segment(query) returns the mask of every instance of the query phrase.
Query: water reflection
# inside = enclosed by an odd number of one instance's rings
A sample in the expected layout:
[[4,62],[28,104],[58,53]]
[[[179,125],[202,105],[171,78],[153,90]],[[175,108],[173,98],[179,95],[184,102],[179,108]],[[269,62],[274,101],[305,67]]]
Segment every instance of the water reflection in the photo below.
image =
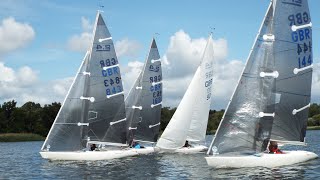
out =
[[[0,143],[0,179],[96,179],[125,179],[129,178],[134,179],[317,179],[320,175],[320,158],[301,164],[270,169],[268,168],[253,168],[231,169],[213,169],[208,166],[204,158],[206,154],[195,154],[191,155],[179,154],[156,154],[105,161],[48,161],[41,158],[39,151],[43,142],[21,142],[17,143]],[[293,149],[308,150],[320,154],[320,131],[308,131],[307,133],[309,146],[303,147],[287,147],[284,149]],[[212,137],[208,136],[208,143]]]

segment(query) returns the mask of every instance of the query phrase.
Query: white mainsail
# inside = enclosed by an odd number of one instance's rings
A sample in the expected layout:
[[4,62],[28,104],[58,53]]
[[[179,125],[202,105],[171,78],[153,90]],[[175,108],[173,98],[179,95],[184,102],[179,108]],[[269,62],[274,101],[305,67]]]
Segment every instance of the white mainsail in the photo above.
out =
[[195,74],[187,90],[176,111],[170,121],[165,130],[158,141],[156,146],[162,149],[176,149],[180,148],[184,145],[186,140],[195,141],[203,141],[205,137],[211,100],[211,89],[213,74],[213,46],[212,37],[210,34],[202,59],[202,61]]

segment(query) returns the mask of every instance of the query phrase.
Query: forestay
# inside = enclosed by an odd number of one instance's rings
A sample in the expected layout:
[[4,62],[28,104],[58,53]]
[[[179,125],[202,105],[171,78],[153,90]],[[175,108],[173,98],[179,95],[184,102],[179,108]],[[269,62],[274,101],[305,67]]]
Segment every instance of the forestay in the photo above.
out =
[[128,140],[128,143],[131,143],[133,139],[136,141],[141,141],[156,142],[158,136],[160,125],[161,112],[162,102],[162,73],[160,56],[158,50],[155,40],[156,39],[152,39],[150,50],[146,61],[142,70],[133,86],[130,91],[125,101],[126,103],[126,115],[128,122],[127,126],[128,132],[127,136]]
[[176,149],[180,148],[184,145],[186,140],[195,141],[204,141],[208,119],[209,112],[211,100],[211,88],[213,77],[213,44],[211,35],[209,36],[202,60],[202,61],[195,74],[186,92],[174,114],[170,121],[165,130],[158,141],[156,146],[162,149]]

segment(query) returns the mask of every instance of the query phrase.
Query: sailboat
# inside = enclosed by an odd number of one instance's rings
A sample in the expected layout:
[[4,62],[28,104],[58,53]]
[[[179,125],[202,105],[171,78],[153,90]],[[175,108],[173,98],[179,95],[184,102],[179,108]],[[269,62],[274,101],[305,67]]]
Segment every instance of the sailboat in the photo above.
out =
[[108,30],[99,10],[95,22],[93,41],[89,50],[86,54],[54,122],[42,147],[40,153],[43,158],[53,160],[103,160],[138,155],[137,151],[128,147],[126,140],[126,117],[123,88],[119,65],[111,35]]
[[[156,151],[169,152],[191,153],[195,153],[207,150],[207,147],[201,144],[205,142],[205,138],[206,132],[211,101],[211,97],[213,76],[213,46],[212,35],[210,35],[208,39],[206,47],[200,64],[197,69],[195,74],[184,96],[171,119],[166,128],[159,139],[156,145]],[[183,147],[186,141],[190,142],[190,144],[194,144],[190,147]]]
[[143,68],[135,82],[132,87],[125,101],[126,107],[127,129],[127,140],[130,145],[134,145],[134,143],[144,144],[144,151],[139,150],[140,154],[144,154],[154,152],[153,144],[157,141],[160,128],[161,111],[162,103],[162,74],[161,61],[155,39],[153,38],[151,43],[150,50]]
[[238,83],[218,128],[215,136],[208,150],[206,160],[209,166],[217,168],[265,167],[269,168],[274,167],[293,164],[307,161],[318,157],[315,153],[306,151],[284,151],[284,154],[271,154],[266,152],[269,141],[275,141],[283,145],[306,145],[305,137],[310,101],[312,77],[312,35],[310,14],[307,0],[294,1],[280,0],[272,0],[269,6],[250,54]]

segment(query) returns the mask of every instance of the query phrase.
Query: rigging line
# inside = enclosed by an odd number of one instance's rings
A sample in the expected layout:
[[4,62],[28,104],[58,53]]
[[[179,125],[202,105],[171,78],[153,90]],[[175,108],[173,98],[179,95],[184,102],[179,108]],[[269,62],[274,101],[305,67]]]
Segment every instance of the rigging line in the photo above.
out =
[[[238,127],[230,123],[229,123],[225,125],[230,126],[231,126],[238,129],[239,130],[241,130],[243,132],[247,132],[243,129],[245,128]],[[247,140],[249,139],[241,138],[240,136],[236,137],[243,140],[246,142],[252,143],[254,141]],[[248,133],[245,133],[254,139],[255,137],[255,136]],[[228,115],[227,115],[224,117],[229,117],[227,116],[232,117]]]
[[294,95],[301,96],[309,97],[312,95],[300,94],[286,91],[275,91],[278,92]]
[[[290,136],[294,137],[296,135],[294,134],[293,133],[292,129],[288,130],[290,129],[285,129],[281,127],[282,126],[275,124],[277,123],[273,123],[274,126],[279,128],[283,134],[284,133],[286,136]],[[275,136],[284,137],[279,134],[275,134]],[[288,126],[288,127],[292,127],[293,126]],[[287,123],[284,124],[289,124]],[[291,123],[289,123],[290,124],[291,125]],[[272,132],[271,134],[273,134]]]
[[312,69],[308,71],[305,71],[302,73],[292,76],[286,77],[287,78],[277,79],[277,81],[280,81],[294,78],[301,76],[308,73],[312,73]]
[[[95,137],[98,141],[101,141],[98,137],[94,132],[92,129],[89,129],[89,131],[87,134],[91,133],[90,132],[91,131]],[[91,142],[91,139],[90,140]]]
[[[274,125],[280,129],[282,130],[282,132],[286,133],[288,136],[288,134],[294,136],[292,137],[296,136],[292,133],[294,133],[291,128],[287,129],[282,128],[281,126],[276,124],[277,123],[277,119],[276,117],[278,116],[276,116],[273,122],[273,126]],[[288,108],[288,107],[286,108],[283,106],[276,106],[276,108],[279,107],[280,111],[289,112],[290,112],[293,111]],[[293,123],[289,123],[292,121],[288,121],[284,123],[287,127],[293,127],[291,126],[292,124]],[[294,121],[295,120],[299,118],[293,117]],[[291,113],[287,113],[289,114]],[[280,136],[279,134],[278,136]]]
[[296,48],[292,48],[294,49],[288,49],[279,51],[275,51],[274,54],[276,54],[284,52],[292,51],[296,51]]

